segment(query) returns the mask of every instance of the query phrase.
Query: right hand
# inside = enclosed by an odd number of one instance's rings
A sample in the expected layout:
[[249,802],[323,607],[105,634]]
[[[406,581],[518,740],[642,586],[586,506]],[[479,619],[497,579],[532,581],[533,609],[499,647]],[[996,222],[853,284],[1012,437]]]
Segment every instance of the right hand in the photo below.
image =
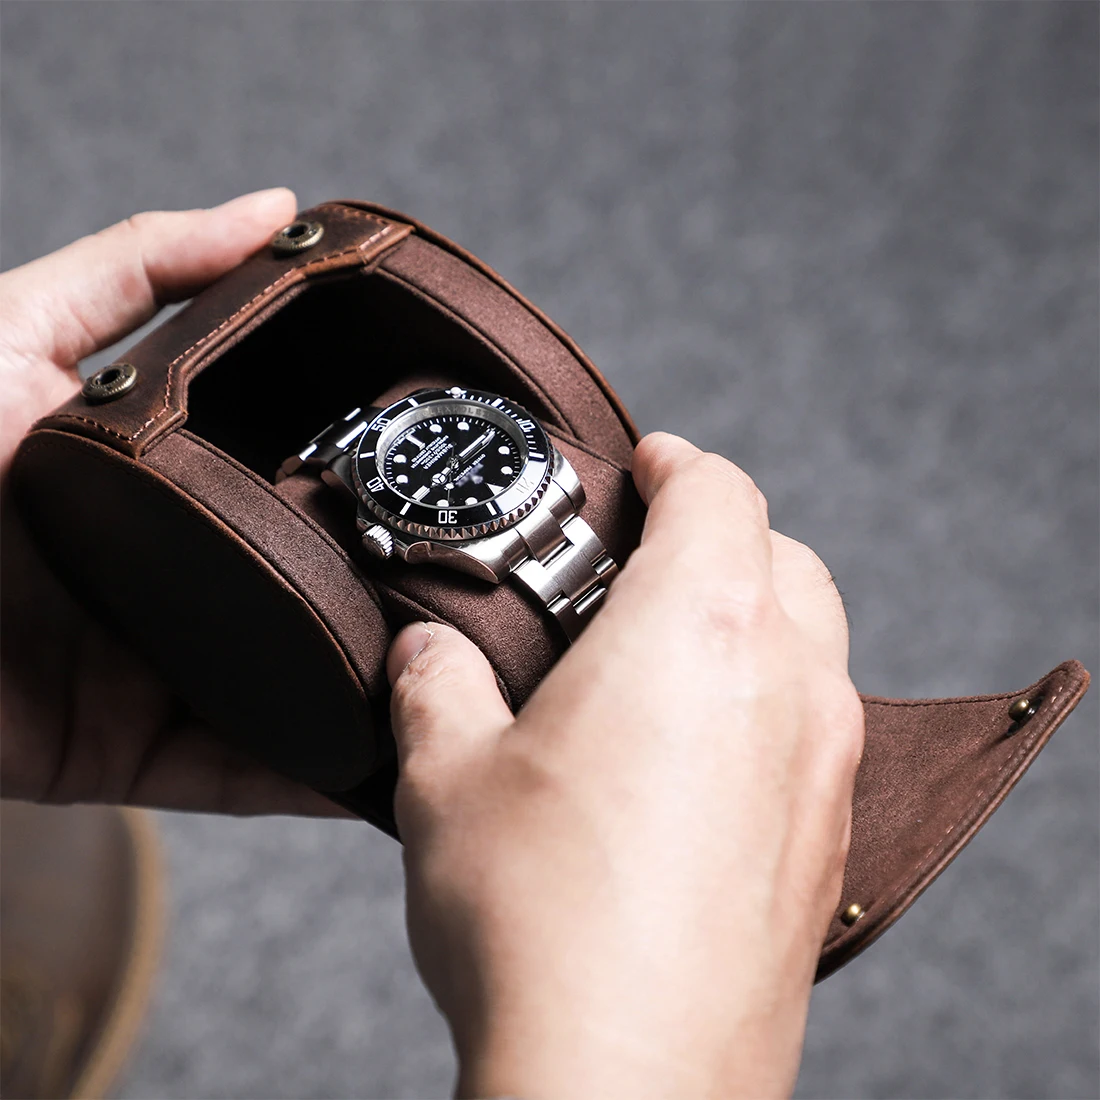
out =
[[459,633],[437,624],[413,624],[396,639],[389,660],[401,771],[396,804],[408,871],[408,918],[412,945],[425,981],[450,1023],[461,1065],[460,1093],[484,1096],[770,1096],[790,1092],[796,1076],[808,1001],[820,948],[839,898],[850,827],[853,782],[862,747],[863,711],[847,673],[848,624],[829,572],[809,549],[769,530],[765,501],[750,479],[731,464],[668,435],[643,439],[635,454],[635,480],[650,509],[641,546],[627,563],[596,618],[515,719],[503,701],[486,658]]

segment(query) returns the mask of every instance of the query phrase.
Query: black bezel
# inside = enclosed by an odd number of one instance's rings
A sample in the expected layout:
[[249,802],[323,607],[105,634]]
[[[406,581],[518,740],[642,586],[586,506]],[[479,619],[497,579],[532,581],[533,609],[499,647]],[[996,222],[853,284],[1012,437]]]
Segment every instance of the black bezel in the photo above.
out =
[[[464,539],[487,534],[511,524],[531,510],[544,493],[552,473],[553,453],[550,441],[538,420],[520,405],[499,395],[455,386],[447,389],[423,389],[387,407],[375,416],[359,440],[352,466],[356,489],[367,507],[391,526],[411,533],[439,539]],[[509,487],[487,502],[444,509],[408,500],[386,480],[377,457],[383,437],[399,435],[406,426],[399,421],[412,421],[415,413],[436,404],[446,406],[441,411],[462,413],[462,406],[471,406],[466,415],[475,415],[492,420],[507,419],[522,440],[524,453],[521,473]]]

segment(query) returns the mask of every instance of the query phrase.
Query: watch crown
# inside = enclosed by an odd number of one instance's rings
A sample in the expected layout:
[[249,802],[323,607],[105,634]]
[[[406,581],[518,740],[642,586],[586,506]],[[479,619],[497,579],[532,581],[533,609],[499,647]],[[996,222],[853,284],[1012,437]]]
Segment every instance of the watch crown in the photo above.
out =
[[379,524],[374,524],[363,533],[362,540],[364,548],[373,556],[383,560],[389,559],[394,554],[394,542],[392,533],[385,527]]

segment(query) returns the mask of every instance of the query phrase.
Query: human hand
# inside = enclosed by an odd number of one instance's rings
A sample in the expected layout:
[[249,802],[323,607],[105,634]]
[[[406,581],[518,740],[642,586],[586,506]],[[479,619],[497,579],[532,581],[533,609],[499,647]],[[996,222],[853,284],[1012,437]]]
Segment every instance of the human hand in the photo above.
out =
[[850,828],[852,788],[862,746],[864,712],[847,674],[848,628],[839,596],[824,565],[805,547],[769,530],[765,500],[743,472],[675,437],[652,434],[636,449],[634,479],[650,508],[643,538],[587,630],[513,719],[483,655],[457,632],[436,624],[410,626],[396,639],[388,659],[401,772],[396,807],[408,867],[408,930],[421,973],[449,1022],[459,1057],[461,1095],[525,1097],[777,1096],[793,1088],[817,957],[839,897]]
[[126,336],[167,303],[186,299],[262,247],[276,230],[293,219],[297,203],[292,192],[281,188],[245,196],[210,210],[143,213],[31,263],[0,275],[0,497],[3,501],[2,581],[0,585],[0,682],[2,686],[0,780],[4,797],[56,802],[101,801],[231,813],[344,814],[327,799],[224,746],[188,714],[137,656],[96,625],[72,600],[40,559],[7,496],[7,474],[19,440],[36,420],[70,397],[80,387],[75,368],[80,360]]

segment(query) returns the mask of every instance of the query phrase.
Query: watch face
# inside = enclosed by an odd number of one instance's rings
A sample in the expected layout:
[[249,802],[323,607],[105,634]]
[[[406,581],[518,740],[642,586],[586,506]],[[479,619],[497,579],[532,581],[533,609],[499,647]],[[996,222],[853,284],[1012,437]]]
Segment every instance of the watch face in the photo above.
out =
[[437,538],[470,538],[496,530],[521,517],[535,505],[543,493],[551,473],[551,443],[536,420],[522,408],[499,395],[457,388],[419,391],[383,410],[369,425],[360,442],[354,465],[357,484],[363,499],[376,514],[401,529]]

